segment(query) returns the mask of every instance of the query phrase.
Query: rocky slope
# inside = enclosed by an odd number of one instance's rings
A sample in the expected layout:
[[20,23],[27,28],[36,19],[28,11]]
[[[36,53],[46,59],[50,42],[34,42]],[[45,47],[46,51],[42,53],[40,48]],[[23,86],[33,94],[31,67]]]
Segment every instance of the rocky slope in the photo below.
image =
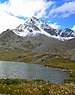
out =
[[40,35],[42,34],[32,37],[34,36],[21,37],[17,35],[12,31],[11,30],[7,30],[5,31],[1,34],[0,35],[0,50],[21,50],[30,51],[41,52],[48,51],[52,51],[56,50],[55,47],[56,45],[57,47],[59,43],[60,45],[60,41],[52,38],[50,38],[44,35]]
[[27,52],[56,52],[54,53],[61,52],[65,52],[66,51],[75,49],[75,45],[74,42],[75,44],[75,39],[70,40],[66,41],[61,41],[57,39],[51,38],[53,37],[48,37],[45,35],[41,34],[34,36],[29,36],[23,37],[16,35],[13,31],[9,30],[4,31],[1,35],[0,33],[0,50],[23,50]]

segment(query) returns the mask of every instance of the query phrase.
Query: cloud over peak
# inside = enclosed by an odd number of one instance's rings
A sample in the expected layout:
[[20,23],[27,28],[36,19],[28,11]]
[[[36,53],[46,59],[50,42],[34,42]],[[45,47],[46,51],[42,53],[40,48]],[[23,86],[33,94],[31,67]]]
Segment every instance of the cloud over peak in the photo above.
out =
[[72,30],[75,30],[75,24],[72,28]]
[[30,17],[34,15],[34,16],[38,16],[43,17],[41,16],[46,15],[46,10],[54,3],[52,1],[48,1],[48,2],[45,0],[9,0],[9,1],[6,5],[5,3],[6,9],[6,11],[9,13],[13,14],[15,16],[21,16],[26,17]]
[[59,29],[61,26],[56,23],[51,23],[47,25],[49,25],[49,26],[55,29]]

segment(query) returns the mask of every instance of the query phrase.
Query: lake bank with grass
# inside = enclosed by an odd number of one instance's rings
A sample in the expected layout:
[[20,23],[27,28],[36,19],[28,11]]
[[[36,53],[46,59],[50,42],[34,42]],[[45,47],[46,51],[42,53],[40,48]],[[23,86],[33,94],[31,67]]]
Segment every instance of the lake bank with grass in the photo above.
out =
[[68,82],[74,82],[75,84],[75,61],[71,61],[70,58],[71,55],[75,54],[74,52],[70,53],[60,53],[56,54],[52,53],[54,54],[46,53],[31,53],[23,51],[0,51],[0,60],[3,61],[11,61],[24,62],[32,64],[30,63],[39,64],[40,64],[51,67],[58,68],[63,68],[64,70],[62,71],[69,71],[70,73],[70,80],[69,78]]
[[[22,51],[0,51],[0,60],[3,61],[10,61],[25,62],[29,64],[33,63],[36,64],[41,64],[49,67],[62,68],[64,69],[63,72],[68,71],[70,72],[70,77],[69,79],[65,79],[63,83],[57,84],[55,84],[48,82],[40,80],[29,81],[25,82],[21,81],[23,82],[15,84],[11,81],[15,79],[4,79],[3,84],[1,81],[0,85],[0,93],[6,94],[9,95],[75,95],[75,62],[70,60],[71,59],[69,59],[71,55],[70,53],[61,54],[57,54],[41,53],[29,53]],[[17,81],[18,83],[19,78]],[[3,79],[0,80],[2,81]]]

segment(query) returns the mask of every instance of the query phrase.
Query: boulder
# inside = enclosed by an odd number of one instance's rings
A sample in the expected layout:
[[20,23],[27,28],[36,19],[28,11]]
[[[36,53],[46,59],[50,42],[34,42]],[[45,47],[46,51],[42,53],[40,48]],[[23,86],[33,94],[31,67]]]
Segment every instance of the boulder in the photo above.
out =
[[70,61],[74,61],[75,63],[75,54],[72,54],[70,57]]

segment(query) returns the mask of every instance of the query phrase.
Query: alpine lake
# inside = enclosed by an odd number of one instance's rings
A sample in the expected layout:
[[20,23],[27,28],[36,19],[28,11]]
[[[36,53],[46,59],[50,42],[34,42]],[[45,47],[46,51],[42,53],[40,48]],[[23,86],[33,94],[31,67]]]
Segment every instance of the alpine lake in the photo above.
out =
[[69,72],[65,71],[67,72],[63,72],[63,69],[50,67],[42,65],[36,64],[30,64],[23,62],[18,62],[4,61],[0,61],[0,79],[17,79],[15,78],[19,79],[34,80],[40,80],[38,79],[43,80],[48,82],[49,81],[52,83],[56,83],[54,84],[61,83],[65,80],[64,79],[70,78],[69,77]]

